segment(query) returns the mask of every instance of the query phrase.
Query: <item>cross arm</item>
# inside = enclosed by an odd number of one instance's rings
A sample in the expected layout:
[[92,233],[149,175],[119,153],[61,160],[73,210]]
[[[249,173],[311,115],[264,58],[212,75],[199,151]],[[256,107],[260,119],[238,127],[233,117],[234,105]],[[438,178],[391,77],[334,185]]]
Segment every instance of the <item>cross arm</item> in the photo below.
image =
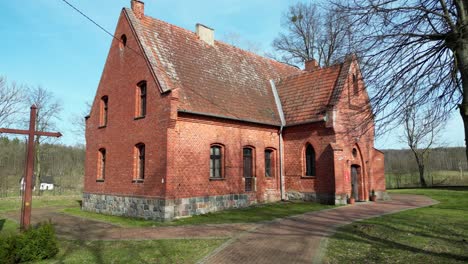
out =
[[[28,135],[29,133],[29,131],[28,130],[10,129],[4,128],[0,128],[0,133],[20,134]],[[46,132],[36,131],[35,130],[34,135],[45,136],[56,137],[60,137],[63,135],[59,132]]]

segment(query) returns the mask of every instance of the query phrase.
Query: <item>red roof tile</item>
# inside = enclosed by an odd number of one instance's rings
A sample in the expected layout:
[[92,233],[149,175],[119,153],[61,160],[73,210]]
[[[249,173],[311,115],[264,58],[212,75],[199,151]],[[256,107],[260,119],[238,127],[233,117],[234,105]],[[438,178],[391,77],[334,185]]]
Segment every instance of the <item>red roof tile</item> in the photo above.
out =
[[335,89],[342,66],[342,64],[318,69],[311,72],[306,72],[296,75],[290,76],[279,81],[276,86],[280,97],[287,125],[291,125],[314,121],[324,117],[333,92]]
[[180,101],[179,110],[225,117],[261,123],[280,125],[280,120],[269,80],[284,77],[302,72],[300,69],[283,64],[271,59],[265,58],[218,41],[212,46],[199,39],[195,33],[159,20],[146,16],[141,21],[135,18],[130,8],[125,10],[138,35],[156,75],[160,81],[167,85],[166,90],[180,88]]
[[324,117],[326,107],[338,99],[341,89],[344,73],[340,74],[341,68],[347,64],[342,64],[307,72],[296,68],[240,49],[218,41],[212,46],[199,39],[195,33],[160,20],[145,16],[140,20],[136,18],[131,9],[125,8],[124,11],[130,22],[141,44],[145,54],[160,85],[161,92],[165,92],[175,89],[180,89],[179,98],[179,111],[209,115],[267,124],[280,125],[281,123],[269,80],[275,80],[285,117],[287,125],[291,125],[314,121]]

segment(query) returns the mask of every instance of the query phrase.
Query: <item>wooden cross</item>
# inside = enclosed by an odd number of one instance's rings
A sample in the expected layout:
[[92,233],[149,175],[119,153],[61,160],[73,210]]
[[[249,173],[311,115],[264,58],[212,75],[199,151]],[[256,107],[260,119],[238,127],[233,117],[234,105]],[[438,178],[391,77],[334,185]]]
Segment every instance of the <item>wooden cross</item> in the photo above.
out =
[[[21,230],[27,229],[30,225],[31,215],[32,193],[33,185],[32,187],[34,164],[34,157],[35,149],[34,139],[35,135],[42,136],[61,137],[63,135],[59,132],[56,133],[50,132],[35,131],[37,107],[33,104],[30,109],[30,117],[29,130],[10,129],[4,128],[0,128],[0,133],[23,134],[28,136],[28,143],[26,163],[24,183],[24,190],[23,192],[20,225]],[[20,187],[23,189],[23,186]]]

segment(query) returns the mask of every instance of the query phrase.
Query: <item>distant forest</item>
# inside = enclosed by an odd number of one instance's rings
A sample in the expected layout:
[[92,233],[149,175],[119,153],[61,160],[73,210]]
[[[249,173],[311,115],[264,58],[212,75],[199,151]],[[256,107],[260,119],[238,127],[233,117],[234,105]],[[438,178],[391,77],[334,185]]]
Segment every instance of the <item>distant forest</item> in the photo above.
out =
[[[85,151],[84,147],[73,147],[54,144],[41,144],[41,153],[40,157],[41,169],[41,176],[52,177],[55,187],[53,191],[46,191],[55,194],[74,194],[81,193],[83,186]],[[16,195],[20,194],[20,181],[24,173],[25,160],[26,152],[25,141],[17,138],[11,139],[4,137],[0,137],[0,197]],[[36,188],[35,194],[40,194]]]
[[[52,177],[55,185],[55,190],[46,192],[54,194],[78,194],[82,192],[83,186],[85,151],[84,146],[78,147],[66,146],[54,144],[41,144],[41,176]],[[465,155],[465,149],[461,147],[454,147],[450,148],[436,148],[431,150],[426,165],[426,173],[430,186],[449,185],[468,185],[468,166]],[[12,139],[5,137],[0,137],[0,197],[18,195],[20,191],[20,179],[24,173],[25,157],[26,152],[25,141],[17,138]],[[382,150],[385,154],[385,171],[388,188],[414,187],[418,185],[418,170],[413,153],[409,150]],[[37,189],[34,194],[41,194]]]
[[[429,186],[451,186],[468,185],[468,166],[464,147],[449,147],[445,148],[437,148],[431,149],[425,163],[425,170],[426,178],[429,182]],[[389,150],[383,150],[385,157],[385,171],[387,188],[417,187],[419,182],[418,169],[413,153],[409,149],[395,150],[391,149]]]
[[[450,171],[467,170],[468,166],[464,147],[452,147],[450,148],[435,148],[430,151],[426,167],[430,171],[438,171],[443,170]],[[418,170],[413,153],[408,149],[396,150],[391,149],[387,150],[383,150],[385,157],[385,173],[406,173],[417,172]]]

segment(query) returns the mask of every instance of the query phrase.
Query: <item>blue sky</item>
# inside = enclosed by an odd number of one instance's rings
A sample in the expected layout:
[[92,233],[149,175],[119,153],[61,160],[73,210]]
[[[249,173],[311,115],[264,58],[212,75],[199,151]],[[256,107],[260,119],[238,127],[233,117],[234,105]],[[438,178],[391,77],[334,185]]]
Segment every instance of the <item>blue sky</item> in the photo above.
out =
[[[112,38],[60,0],[37,0],[7,1],[1,0],[0,33],[2,37],[2,43],[0,51],[0,75],[7,77],[9,81],[15,81],[29,85],[40,85],[51,91],[62,102],[64,109],[58,129],[65,135],[60,142],[70,145],[77,143],[77,137],[70,132],[69,117],[83,112],[86,108],[85,103],[92,101],[101,75]],[[288,0],[203,0],[198,1],[166,0],[145,0],[145,14],[194,31],[195,23],[202,23],[215,29],[215,38],[221,39],[230,34],[237,34],[245,42],[255,43],[261,51],[269,51],[271,43],[281,29],[280,18],[289,5],[298,1]],[[67,0],[113,34],[122,7],[130,7],[130,0]],[[464,146],[462,120],[455,112],[443,132],[442,140],[452,146]],[[376,146],[380,148],[399,148],[404,147],[397,138],[398,130],[377,139]]]

